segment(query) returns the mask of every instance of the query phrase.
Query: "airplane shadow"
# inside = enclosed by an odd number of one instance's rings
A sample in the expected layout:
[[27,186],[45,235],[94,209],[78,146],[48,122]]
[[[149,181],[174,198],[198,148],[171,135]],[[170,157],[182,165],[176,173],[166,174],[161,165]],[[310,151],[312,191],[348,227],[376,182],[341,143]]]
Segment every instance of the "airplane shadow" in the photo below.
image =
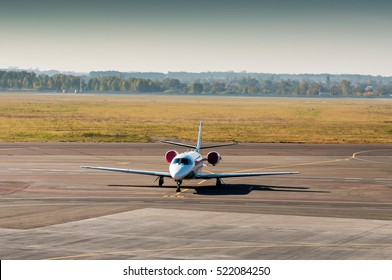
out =
[[318,193],[330,193],[327,191],[313,191],[306,187],[299,187],[277,186],[260,185],[248,184],[226,184],[219,187],[212,186],[200,187],[195,187],[195,194],[202,195],[245,195],[250,193],[254,191],[266,191],[287,192],[295,192]]
[[[245,195],[250,193],[253,191],[272,191],[279,192],[318,193],[331,193],[328,191],[313,191],[306,187],[301,187],[279,186],[258,185],[252,184],[224,184],[220,187],[212,186],[204,186],[200,187],[190,186],[183,186],[183,189],[195,189],[194,194],[201,195]],[[156,185],[141,186],[139,185],[107,185],[110,187],[132,187],[163,188],[171,188],[175,189],[177,186],[166,186],[160,187]]]

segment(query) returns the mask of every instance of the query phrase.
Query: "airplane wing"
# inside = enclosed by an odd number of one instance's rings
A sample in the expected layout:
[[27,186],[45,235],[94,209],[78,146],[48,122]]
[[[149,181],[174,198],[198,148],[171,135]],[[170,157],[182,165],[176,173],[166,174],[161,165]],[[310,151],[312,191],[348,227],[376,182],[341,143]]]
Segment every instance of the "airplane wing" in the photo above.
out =
[[95,169],[100,170],[117,172],[130,173],[137,174],[154,176],[167,177],[171,177],[170,173],[166,172],[159,172],[143,170],[134,170],[130,169],[112,168],[106,167],[86,166],[81,166],[81,168],[91,169]]
[[207,179],[222,178],[241,177],[263,176],[279,175],[298,174],[301,172],[259,172],[257,173],[232,173],[212,174],[198,174],[194,177],[197,179]]

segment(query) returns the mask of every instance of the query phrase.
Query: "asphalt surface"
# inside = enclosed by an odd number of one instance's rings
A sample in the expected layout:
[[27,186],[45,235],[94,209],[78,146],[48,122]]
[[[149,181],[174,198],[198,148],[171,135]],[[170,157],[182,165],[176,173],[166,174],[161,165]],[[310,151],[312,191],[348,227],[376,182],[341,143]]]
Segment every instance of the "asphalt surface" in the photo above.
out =
[[167,171],[168,166],[164,159],[165,151],[176,147],[163,144],[133,144],[13,143],[0,145],[0,259],[392,259],[392,145],[314,145],[292,144],[246,144],[218,149],[224,160],[217,166],[203,168],[207,172],[299,171],[298,175],[225,179],[226,184],[220,188],[214,187],[215,181],[185,181],[181,193],[175,193],[175,182],[166,179],[164,187],[160,188],[154,177],[80,169],[81,164],[160,171]]

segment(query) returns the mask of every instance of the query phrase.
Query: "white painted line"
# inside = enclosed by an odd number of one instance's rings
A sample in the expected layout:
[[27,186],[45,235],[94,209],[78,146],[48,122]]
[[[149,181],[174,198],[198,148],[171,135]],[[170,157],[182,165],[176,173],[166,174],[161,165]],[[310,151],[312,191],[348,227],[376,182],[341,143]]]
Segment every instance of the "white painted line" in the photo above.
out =
[[392,181],[392,179],[386,178],[375,178],[376,181]]

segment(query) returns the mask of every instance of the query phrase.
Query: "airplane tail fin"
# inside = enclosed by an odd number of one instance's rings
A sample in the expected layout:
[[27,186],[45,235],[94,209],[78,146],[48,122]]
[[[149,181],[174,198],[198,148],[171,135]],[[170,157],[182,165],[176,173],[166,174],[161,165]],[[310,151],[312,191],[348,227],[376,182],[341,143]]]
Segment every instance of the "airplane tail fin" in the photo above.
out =
[[197,145],[195,146],[181,143],[170,141],[162,140],[161,142],[169,144],[174,145],[195,149],[195,151],[200,152],[200,150],[205,149],[219,147],[229,146],[233,145],[237,145],[238,143],[236,142],[224,144],[220,144],[205,146],[202,145],[202,131],[203,123],[204,122],[200,121],[199,132],[198,136]]
[[197,144],[196,149],[197,153],[198,151],[199,153],[202,148],[202,127],[203,123],[204,122],[200,121],[199,131]]

